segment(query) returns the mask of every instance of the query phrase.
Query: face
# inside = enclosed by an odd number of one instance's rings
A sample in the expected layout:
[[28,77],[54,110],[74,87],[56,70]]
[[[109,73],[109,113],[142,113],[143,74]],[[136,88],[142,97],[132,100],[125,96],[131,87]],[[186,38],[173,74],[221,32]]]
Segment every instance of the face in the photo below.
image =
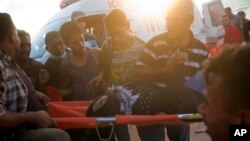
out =
[[83,32],[84,31],[85,32],[86,25],[86,21],[85,18],[80,18],[75,21],[80,25],[80,26]]
[[18,54],[21,42],[16,29],[15,30],[12,34],[11,34],[14,45],[13,48],[9,48],[5,51],[12,57],[10,58],[13,58]]
[[231,17],[232,15],[232,11],[230,9],[226,9],[225,11],[228,16]]
[[245,14],[242,13],[237,16],[240,16],[241,19],[245,19]]
[[232,115],[225,112],[223,103],[223,99],[220,95],[225,91],[222,87],[223,82],[222,81],[222,77],[218,75],[211,75],[205,96],[205,101],[200,105],[198,109],[199,113],[203,115],[204,117],[204,121],[208,129],[208,133],[211,137],[213,141],[218,141],[229,140],[229,125],[232,124],[237,123],[236,118]]
[[71,48],[73,53],[76,54],[81,54],[83,53],[85,49],[84,42],[84,36],[83,38],[82,34],[78,33],[80,34],[75,34],[71,36],[70,40],[69,40],[67,45]]
[[31,49],[31,44],[30,37],[27,35],[23,35],[25,36],[20,36],[21,44],[20,43],[20,48],[18,54],[18,59],[21,61],[25,61],[29,59],[29,57]]
[[65,46],[63,42],[61,41],[58,42],[54,45],[50,47],[48,47],[49,52],[55,56],[59,56],[58,57],[62,55],[63,55],[63,54],[65,50]]
[[121,44],[126,44],[126,43],[128,39],[129,35],[127,31],[127,27],[126,26],[116,25],[118,26],[113,26],[111,30],[110,29],[110,34],[111,38],[114,43],[117,43],[123,45]]
[[228,16],[223,16],[222,19],[222,24],[224,28],[225,26],[225,28],[229,26],[230,24],[230,20]]
[[189,29],[191,25],[192,24],[191,19],[190,19],[186,16],[185,16],[178,14],[170,14],[172,13],[168,14],[166,20],[167,20],[167,24],[168,34],[171,36],[169,37],[178,38],[185,34],[189,32]]

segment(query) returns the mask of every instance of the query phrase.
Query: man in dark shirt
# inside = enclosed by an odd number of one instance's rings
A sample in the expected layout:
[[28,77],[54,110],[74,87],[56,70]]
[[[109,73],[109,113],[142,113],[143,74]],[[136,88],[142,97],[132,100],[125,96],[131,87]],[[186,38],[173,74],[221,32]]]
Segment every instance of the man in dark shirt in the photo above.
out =
[[246,21],[245,23],[244,21],[243,32],[245,42],[249,42],[250,40],[250,21]]
[[66,57],[71,53],[66,50],[66,47],[60,34],[60,32],[56,31],[50,31],[52,32],[48,32],[45,37],[46,50],[50,53],[50,57],[48,59],[45,64],[46,69],[47,69],[50,76],[50,78],[47,84],[49,86],[50,86],[54,87],[60,91],[61,97],[63,94],[63,99],[66,100],[70,100],[71,98],[70,93],[71,95],[72,90],[71,88],[67,88],[67,86],[70,82],[70,79],[68,75],[67,77],[67,73],[63,72],[62,65],[62,60],[66,58]]
[[[38,100],[40,100],[35,93],[33,87],[25,73],[16,64],[13,59],[18,52],[20,44],[20,40],[16,29],[14,24],[9,14],[5,13],[0,13],[0,78],[0,141],[29,141],[33,140],[40,141],[48,140],[59,141],[70,141],[69,135],[62,130],[58,129],[48,128],[53,126],[54,122],[51,118],[48,113],[39,107],[35,109],[35,105],[32,104],[40,105]],[[33,128],[31,131],[28,127],[32,126]],[[31,111],[30,106],[34,107]]]
[[31,49],[31,41],[29,33],[23,30],[18,30],[18,35],[21,41],[20,48],[16,57],[15,58],[16,63],[20,66],[29,77],[34,86],[36,90],[46,93],[45,86],[49,78],[49,75],[43,64],[33,59],[29,58],[30,53]]
[[[141,84],[146,83],[144,87],[142,87],[140,98],[134,105],[134,114],[156,114],[164,111],[167,114],[190,113],[196,112],[196,110],[203,97],[200,93],[196,92],[185,87],[190,78],[202,69],[203,63],[207,60],[209,53],[201,42],[194,38],[190,28],[194,18],[193,13],[193,5],[191,1],[183,0],[175,0],[167,13],[167,22],[168,32],[156,36],[147,43],[146,48],[142,53],[140,59],[137,64],[138,69],[136,73],[136,76],[141,78]],[[156,126],[141,127],[137,127],[140,137],[142,141],[165,141],[164,132],[164,127],[160,125],[154,125]],[[189,140],[189,126],[169,126],[168,124],[167,129],[168,135],[171,141],[185,141]]]

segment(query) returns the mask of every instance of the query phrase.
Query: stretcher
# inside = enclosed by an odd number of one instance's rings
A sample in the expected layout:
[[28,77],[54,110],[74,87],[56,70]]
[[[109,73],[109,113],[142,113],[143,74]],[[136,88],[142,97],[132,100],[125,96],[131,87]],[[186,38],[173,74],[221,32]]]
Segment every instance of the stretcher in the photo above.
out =
[[109,124],[113,123],[114,124],[129,124],[140,125],[165,124],[188,124],[192,122],[202,121],[202,116],[199,114],[184,114],[168,115],[164,114],[156,115],[116,115],[112,117],[86,117],[85,114],[87,110],[87,109],[91,102],[89,101],[72,101],[68,102],[50,102],[48,106],[48,111],[49,113],[57,123],[57,128],[65,129],[76,128],[94,128],[101,125]]
[[[68,102],[50,102],[48,105],[48,111],[56,123],[56,127],[62,129],[66,129],[89,128],[96,128],[97,133],[100,140],[103,141],[108,141],[111,139],[114,129],[114,125],[117,124],[132,124],[141,126],[157,124],[188,124],[192,122],[202,121],[202,116],[198,114],[190,114],[168,115],[164,114],[158,115],[116,115],[112,117],[86,117],[85,114],[88,108],[88,107],[91,103],[91,101],[72,101]],[[100,135],[99,128],[106,126],[111,126],[111,130],[108,138],[104,138]]]

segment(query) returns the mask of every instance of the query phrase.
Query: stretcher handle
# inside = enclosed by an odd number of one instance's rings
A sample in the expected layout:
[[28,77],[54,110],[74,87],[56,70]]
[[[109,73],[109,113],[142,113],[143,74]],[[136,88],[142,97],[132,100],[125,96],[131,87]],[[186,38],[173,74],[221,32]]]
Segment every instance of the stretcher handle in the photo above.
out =
[[112,137],[114,130],[114,123],[116,119],[115,117],[97,117],[96,120],[97,123],[108,123],[109,126],[111,126],[111,130],[108,138],[105,138],[101,137],[99,129],[99,126],[97,126],[101,124],[96,124],[96,129],[98,136],[100,140],[101,141],[110,141]]

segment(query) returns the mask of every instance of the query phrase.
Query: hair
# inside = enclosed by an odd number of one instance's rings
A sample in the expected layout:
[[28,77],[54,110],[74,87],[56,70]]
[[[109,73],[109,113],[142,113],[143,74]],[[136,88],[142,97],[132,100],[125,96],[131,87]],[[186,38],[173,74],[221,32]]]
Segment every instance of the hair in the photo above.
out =
[[170,6],[167,11],[168,13],[175,14],[180,14],[186,16],[192,16],[193,18],[194,12],[194,8],[192,0],[174,0],[176,1],[172,1],[172,3],[168,6]]
[[85,14],[83,11],[74,11],[73,13],[72,11],[71,18],[72,21],[75,20],[82,18],[85,18],[86,15]]
[[109,30],[113,28],[111,27],[117,26],[115,25],[128,26],[128,23],[127,18],[125,14],[122,10],[118,9],[116,9],[112,10],[107,16],[106,19],[106,23],[107,27]]
[[61,26],[60,31],[60,33],[62,38],[66,44],[68,44],[70,39],[73,34],[81,34],[83,33],[81,28],[77,22],[73,21],[70,21],[65,23]]
[[246,14],[244,11],[240,11],[236,14],[239,16],[244,16],[245,18]]
[[223,93],[221,93],[220,97],[222,97],[224,104],[226,113],[227,112],[234,112],[240,109],[250,109],[250,63],[249,59],[250,53],[250,44],[244,46],[234,45],[227,45],[222,48],[218,54],[211,61],[207,67],[205,72],[205,76],[208,86],[209,84],[209,76],[211,73],[219,75],[222,77],[222,85]]
[[[113,116],[120,113],[120,107],[121,103],[119,95],[115,92],[113,93],[102,95],[96,98],[91,104],[88,108],[87,113],[86,111],[86,116],[88,117],[92,117],[96,116],[101,117],[106,117]],[[97,101],[98,100],[103,96],[106,96],[104,95],[108,96],[107,101],[106,100],[105,104],[95,111],[93,111],[93,106]]]
[[18,30],[18,36],[21,37],[28,36],[30,39],[30,34],[24,30]]
[[7,13],[0,13],[0,43],[2,43],[7,36],[8,34],[12,32],[16,29],[14,24],[12,20],[10,15]]
[[231,13],[232,12],[231,7],[226,7],[225,10],[226,12],[230,12]]

